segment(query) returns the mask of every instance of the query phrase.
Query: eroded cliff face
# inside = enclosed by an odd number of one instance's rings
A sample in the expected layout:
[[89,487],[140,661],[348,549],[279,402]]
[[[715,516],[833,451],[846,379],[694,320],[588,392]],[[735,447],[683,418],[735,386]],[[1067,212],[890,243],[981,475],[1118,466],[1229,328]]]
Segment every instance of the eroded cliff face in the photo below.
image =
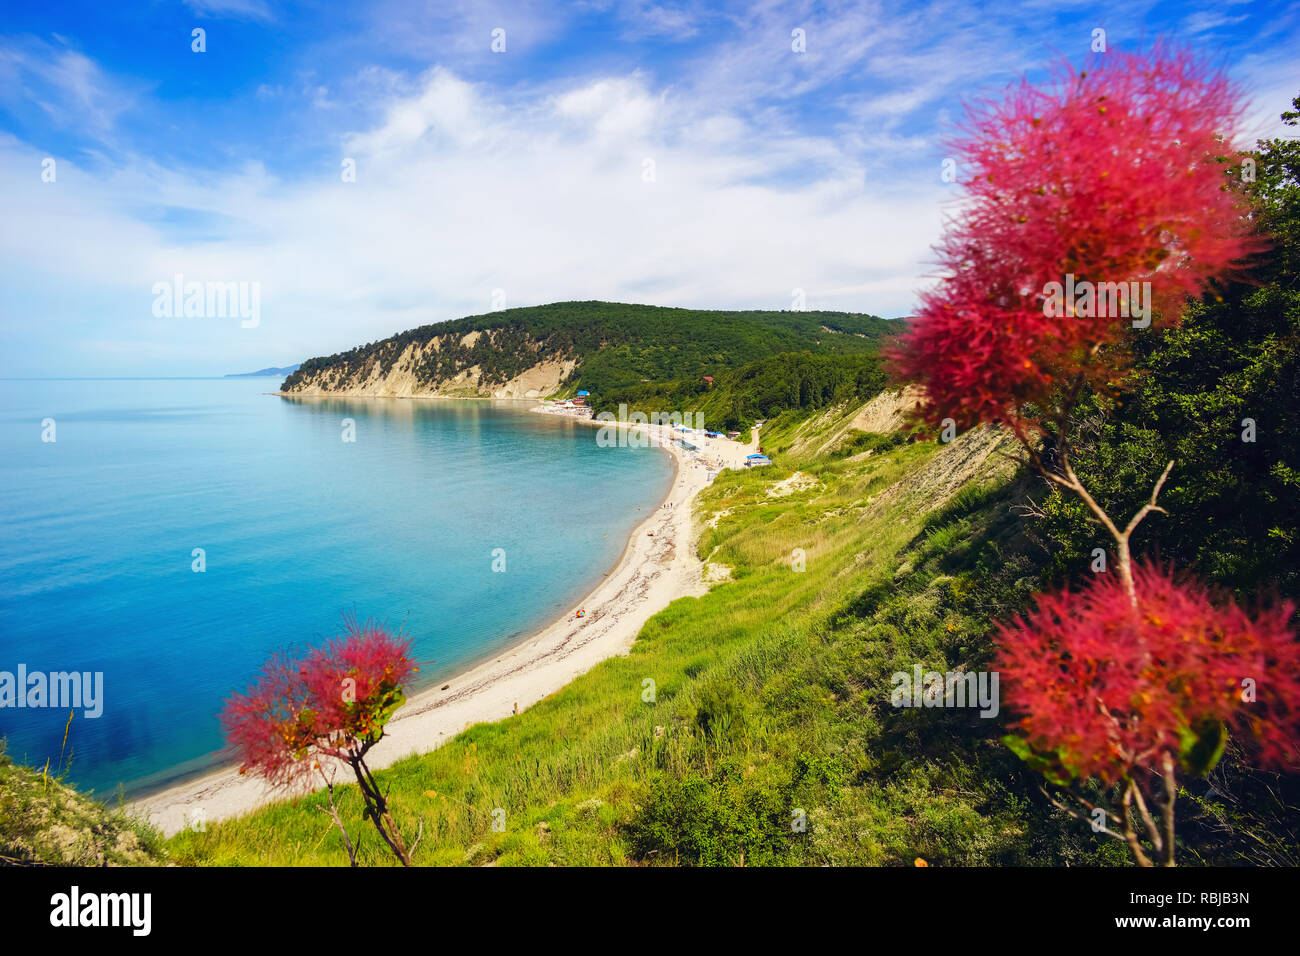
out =
[[[535,340],[522,343],[523,350],[532,352],[532,364],[509,379],[484,373],[483,365],[498,346],[495,331],[473,331],[460,335],[438,335],[424,342],[408,344],[396,355],[368,358],[357,363],[337,362],[320,369],[304,368],[283,391],[294,396],[339,395],[386,397],[434,396],[521,399],[545,397],[555,393],[577,365],[576,360],[555,352],[548,352]],[[518,352],[521,343],[512,342],[509,347]]]

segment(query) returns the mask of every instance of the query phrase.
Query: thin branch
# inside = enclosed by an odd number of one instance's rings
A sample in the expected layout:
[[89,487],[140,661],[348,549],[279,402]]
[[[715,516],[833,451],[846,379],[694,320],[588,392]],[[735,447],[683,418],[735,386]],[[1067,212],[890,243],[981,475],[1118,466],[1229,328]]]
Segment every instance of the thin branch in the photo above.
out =
[[1151,861],[1142,848],[1137,835],[1133,828],[1130,817],[1130,811],[1132,803],[1132,796],[1135,789],[1134,783],[1129,779],[1122,800],[1124,824],[1124,832],[1125,838],[1133,855],[1139,866],[1144,867],[1152,867]]
[[[1126,838],[1103,824],[1099,829],[1094,819],[1090,817],[1084,817],[1075,810],[1058,800],[1041,785],[1040,790],[1053,805],[1075,819],[1088,824],[1094,831],[1108,835],[1122,842],[1126,842]],[[1081,803],[1091,811],[1099,809],[1075,793],[1070,793],[1071,797]],[[1119,818],[1109,811],[1101,808],[1104,815],[1109,818],[1118,822]]]
[[1174,461],[1170,459],[1153,490],[1148,503],[1143,506],[1131,519],[1124,531],[1124,535],[1126,539],[1131,535],[1141,521],[1150,513],[1154,511],[1167,514],[1164,508],[1160,507],[1155,503],[1174,465]]
[[408,852],[409,856],[413,857],[418,847],[423,835],[423,817],[421,814],[419,821],[417,836]]
[[332,777],[327,777],[324,770],[318,763],[318,768],[325,783],[328,794],[329,807],[318,807],[318,809],[332,818],[334,824],[339,830],[352,867],[358,867],[356,853],[335,802],[334,795],[334,782]]
[[1136,804],[1142,820],[1147,829],[1157,853],[1162,853],[1164,849],[1160,830],[1149,811],[1142,794],[1141,788],[1133,783],[1133,788]]
[[1175,866],[1175,806],[1177,795],[1177,787],[1172,757],[1166,753],[1163,759],[1164,778],[1166,795],[1166,800],[1162,812],[1165,828],[1165,838],[1166,848],[1164,860],[1164,865],[1170,867]]
[[1067,448],[1061,447],[1061,462],[1066,480],[1060,482],[1078,495],[1117,542],[1124,542],[1123,535],[1109,516],[1087,490],[1075,473],[1069,461]]

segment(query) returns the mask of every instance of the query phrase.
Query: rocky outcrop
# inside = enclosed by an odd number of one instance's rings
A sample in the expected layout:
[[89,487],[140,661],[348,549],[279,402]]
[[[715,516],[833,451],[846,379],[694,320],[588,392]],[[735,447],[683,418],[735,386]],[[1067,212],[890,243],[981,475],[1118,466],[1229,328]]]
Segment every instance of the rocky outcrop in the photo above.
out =
[[545,397],[557,392],[576,367],[576,359],[543,352],[537,342],[524,343],[524,348],[535,352],[533,364],[514,376],[506,379],[485,375],[482,364],[496,346],[493,331],[474,331],[463,334],[447,334],[408,344],[398,354],[384,358],[372,356],[356,364],[338,361],[321,368],[307,367],[287,381],[283,393],[296,396],[333,395],[387,397],[443,396],[524,399]]

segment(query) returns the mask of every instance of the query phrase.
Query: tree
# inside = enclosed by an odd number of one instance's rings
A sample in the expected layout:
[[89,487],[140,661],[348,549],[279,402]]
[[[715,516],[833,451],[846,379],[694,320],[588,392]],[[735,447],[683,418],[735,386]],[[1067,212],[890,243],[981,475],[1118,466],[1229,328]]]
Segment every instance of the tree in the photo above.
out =
[[[1175,477],[1160,499],[1169,513],[1141,525],[1132,548],[1149,550],[1245,597],[1274,584],[1285,596],[1300,598],[1300,405],[1293,398],[1300,393],[1300,139],[1266,140],[1232,172],[1253,199],[1252,220],[1270,244],[1267,256],[1256,257],[1246,281],[1228,283],[1221,294],[1188,302],[1178,326],[1135,335],[1132,367],[1118,397],[1086,396],[1076,407],[1072,461],[1080,479],[1107,513],[1134,513],[1148,497],[1149,489],[1170,459],[1178,461]],[[1071,493],[1060,488],[1044,500],[1034,530],[1050,554],[1055,575],[1079,566],[1100,542],[1085,506]],[[1295,126],[1298,113],[1283,113],[1283,122]]]
[[[1173,865],[1177,765],[1203,774],[1217,762],[1227,721],[1254,731],[1262,760],[1296,765],[1296,750],[1277,743],[1294,737],[1298,684],[1286,676],[1297,657],[1289,604],[1262,612],[1254,623],[1233,604],[1218,609],[1201,589],[1135,563],[1131,537],[1147,516],[1164,510],[1157,500],[1176,463],[1171,460],[1127,521],[1110,516],[1075,471],[1072,455],[1082,400],[1119,400],[1140,334],[1177,325],[1187,299],[1237,275],[1261,243],[1251,232],[1249,200],[1237,177],[1226,176],[1240,110],[1238,95],[1224,76],[1186,53],[1158,47],[1145,57],[1109,52],[1094,70],[1076,72],[1065,64],[1044,89],[1022,83],[1002,101],[977,103],[954,150],[967,174],[968,201],[937,249],[946,275],[923,299],[920,313],[890,355],[897,376],[925,386],[917,416],[928,424],[1005,424],[1022,444],[1022,463],[1079,500],[1114,543],[1116,579],[1101,577],[1082,592],[1039,596],[1037,613],[1001,631],[999,645],[1010,705],[1022,736],[1007,738],[1013,749],[1060,787],[1088,779],[1120,784],[1121,811],[1107,814],[1142,866],[1151,862],[1136,834],[1141,825],[1163,863]],[[1163,828],[1155,826],[1149,803],[1158,789]],[[1249,677],[1258,682],[1248,702],[1236,682]],[[1259,677],[1241,673],[1246,654]],[[1207,692],[1197,674],[1220,681]],[[1236,672],[1234,701],[1226,681]]]
[[241,761],[240,773],[256,773],[278,788],[293,789],[308,786],[319,774],[330,794],[330,809],[326,811],[341,831],[352,864],[356,866],[355,854],[333,799],[333,775],[327,771],[341,762],[351,768],[361,792],[367,817],[402,864],[409,867],[411,858],[383,793],[366,763],[366,754],[383,737],[385,725],[405,699],[401,685],[418,669],[410,656],[410,642],[379,627],[345,619],[345,633],[297,659],[283,653],[270,659],[248,692],[231,696],[220,716],[228,744]]

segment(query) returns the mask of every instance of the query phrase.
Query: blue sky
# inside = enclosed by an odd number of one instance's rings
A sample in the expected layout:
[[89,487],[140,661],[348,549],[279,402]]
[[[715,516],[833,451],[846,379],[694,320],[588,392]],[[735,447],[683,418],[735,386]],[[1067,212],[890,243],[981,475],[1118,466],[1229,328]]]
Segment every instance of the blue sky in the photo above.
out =
[[[930,250],[956,192],[939,178],[942,144],[967,97],[996,92],[1023,74],[1039,76],[1058,56],[1082,63],[1098,27],[1111,50],[1143,49],[1159,36],[1202,50],[1224,64],[1249,100],[1249,137],[1282,134],[1276,116],[1300,89],[1300,4],[1261,2],[1163,3],[801,3],[463,2],[292,3],[273,0],[35,4],[6,2],[0,29],[0,242],[0,376],[223,374],[333,352],[413,326],[506,306],[594,298],[707,308],[790,308],[798,289],[809,307],[907,315],[930,272]],[[188,281],[257,283],[260,307],[255,327],[230,317],[154,315],[154,286],[179,274]],[[204,30],[205,52],[192,51],[194,29]],[[792,50],[794,30],[803,30],[805,51]],[[504,52],[491,49],[497,29],[504,31]]]

